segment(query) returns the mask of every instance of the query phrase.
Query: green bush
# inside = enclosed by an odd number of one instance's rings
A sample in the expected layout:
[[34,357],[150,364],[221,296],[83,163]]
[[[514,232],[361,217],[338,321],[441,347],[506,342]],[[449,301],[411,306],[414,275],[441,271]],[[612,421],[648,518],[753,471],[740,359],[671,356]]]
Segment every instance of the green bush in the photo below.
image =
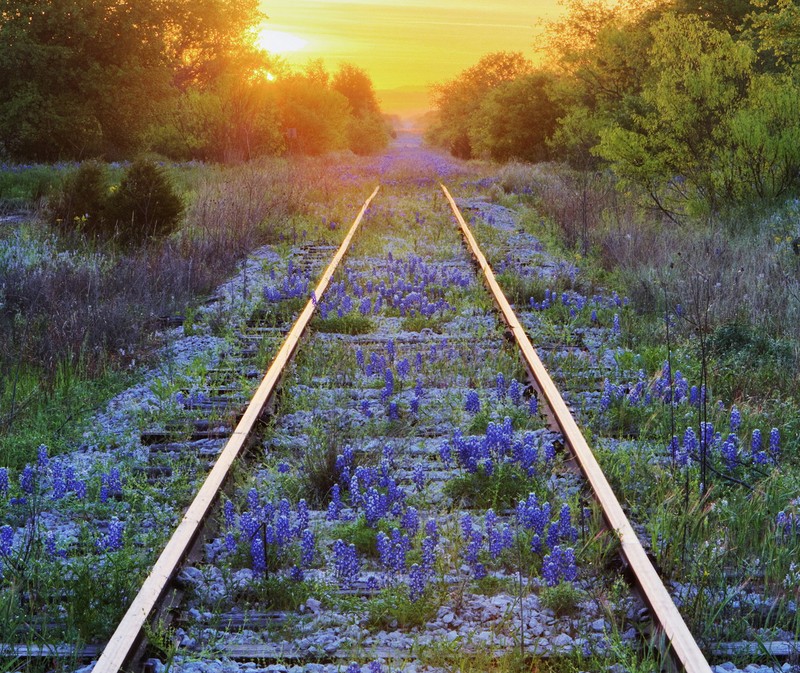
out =
[[57,196],[50,206],[52,220],[68,232],[78,228],[93,236],[102,234],[103,224],[108,196],[108,174],[106,165],[96,160],[82,162],[77,170],[66,178]]
[[184,210],[184,205],[167,175],[155,162],[147,159],[137,159],[128,168],[117,190],[113,192],[108,201],[106,222],[113,228],[115,236],[122,244],[141,244],[148,240],[167,236],[174,230]]

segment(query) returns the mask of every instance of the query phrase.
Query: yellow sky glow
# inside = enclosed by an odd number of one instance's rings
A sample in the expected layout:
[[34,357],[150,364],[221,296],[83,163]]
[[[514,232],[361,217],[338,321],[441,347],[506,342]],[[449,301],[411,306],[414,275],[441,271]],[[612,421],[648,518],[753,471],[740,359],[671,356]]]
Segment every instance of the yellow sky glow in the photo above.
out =
[[308,42],[296,51],[284,50],[281,54],[290,65],[300,67],[310,59],[322,58],[329,70],[334,70],[341,62],[349,62],[367,70],[377,91],[400,88],[422,90],[434,83],[453,78],[485,54],[496,51],[520,51],[532,59],[538,58],[534,43],[539,32],[539,21],[553,18],[561,11],[557,0],[404,0],[353,0],[346,2],[327,0],[262,0],[262,8],[269,17],[267,25],[270,30],[298,37]]
[[308,45],[308,40],[288,32],[272,29],[267,26],[258,31],[255,42],[257,47],[266,51],[276,54],[283,55],[288,53],[300,51]]

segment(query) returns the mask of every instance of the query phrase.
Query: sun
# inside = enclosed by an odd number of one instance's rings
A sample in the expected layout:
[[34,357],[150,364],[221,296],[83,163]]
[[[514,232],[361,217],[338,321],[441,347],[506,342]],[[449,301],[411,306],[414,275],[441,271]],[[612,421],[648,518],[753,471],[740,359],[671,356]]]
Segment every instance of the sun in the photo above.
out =
[[265,28],[263,28],[256,33],[255,46],[258,48],[271,53],[278,54],[300,51],[308,44],[308,41],[291,33]]

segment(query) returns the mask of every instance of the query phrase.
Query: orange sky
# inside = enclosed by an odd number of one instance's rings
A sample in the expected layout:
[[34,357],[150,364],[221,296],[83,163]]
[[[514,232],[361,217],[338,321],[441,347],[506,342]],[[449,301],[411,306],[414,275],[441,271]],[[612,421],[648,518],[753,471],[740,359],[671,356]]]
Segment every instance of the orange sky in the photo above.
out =
[[308,43],[297,51],[281,54],[292,65],[301,65],[311,58],[323,58],[329,70],[334,70],[340,62],[348,61],[368,71],[378,91],[402,87],[426,88],[432,83],[449,79],[473,64],[484,54],[495,51],[521,51],[531,58],[535,58],[534,43],[539,20],[557,15],[559,8],[557,0],[502,0],[495,2],[484,0],[362,0],[347,2],[327,0],[262,0],[262,8],[270,18],[266,27],[302,38]]

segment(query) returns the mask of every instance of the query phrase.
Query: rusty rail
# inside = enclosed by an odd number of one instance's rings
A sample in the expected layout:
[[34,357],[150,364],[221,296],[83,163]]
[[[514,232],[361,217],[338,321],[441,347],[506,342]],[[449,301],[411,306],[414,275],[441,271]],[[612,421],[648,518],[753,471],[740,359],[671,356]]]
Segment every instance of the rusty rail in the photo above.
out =
[[168,586],[201,530],[216,500],[232,466],[250,438],[256,423],[273,394],[285,367],[289,362],[314,312],[317,300],[321,298],[341,260],[347,251],[368,207],[378,192],[377,186],[364,204],[337,252],[323,274],[310,299],[286,338],[243,415],[202,486],[171,537],[108,643],[107,643],[92,673],[116,673],[128,662],[141,638],[144,626],[155,608],[165,594]]
[[637,584],[657,623],[669,642],[668,650],[687,673],[710,673],[710,667],[643,548],[586,440],[497,282],[493,272],[447,188],[439,183],[460,226],[462,234],[476,262],[481,268],[492,295],[520,349],[527,368],[546,402],[553,417],[602,509],[607,524],[619,539],[621,550],[635,576]]

